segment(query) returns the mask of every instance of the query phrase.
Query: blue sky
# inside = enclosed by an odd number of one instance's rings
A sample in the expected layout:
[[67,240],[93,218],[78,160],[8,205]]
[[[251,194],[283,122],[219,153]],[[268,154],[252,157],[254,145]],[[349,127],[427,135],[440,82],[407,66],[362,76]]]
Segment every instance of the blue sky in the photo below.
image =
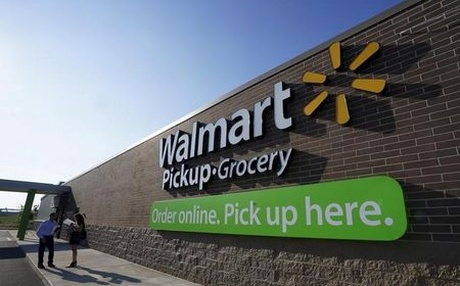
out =
[[[217,99],[241,85],[385,10],[401,2],[400,0],[326,0],[322,1],[302,0],[234,0],[230,1],[192,0],[155,0],[133,1],[106,0],[90,1],[26,1],[5,0],[0,2],[0,125],[2,137],[0,144],[0,178],[57,184],[60,181],[67,181],[147,137],[162,127]],[[17,207],[25,202],[25,195],[0,192],[0,207]]]

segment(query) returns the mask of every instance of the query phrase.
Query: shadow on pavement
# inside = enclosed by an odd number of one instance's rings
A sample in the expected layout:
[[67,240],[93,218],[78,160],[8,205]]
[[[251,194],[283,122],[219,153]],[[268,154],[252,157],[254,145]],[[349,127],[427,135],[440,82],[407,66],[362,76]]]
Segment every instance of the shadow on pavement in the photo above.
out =
[[94,283],[102,285],[110,285],[110,283],[102,281],[100,281],[96,278],[89,275],[80,275],[76,273],[68,271],[63,268],[59,268],[55,267],[57,268],[46,268],[45,272],[46,271],[62,277],[63,280],[82,283]]
[[[38,241],[33,239],[25,239],[24,241],[34,242],[34,244],[22,244],[21,247],[25,253],[34,253],[38,252]],[[70,247],[68,243],[62,242],[55,242],[54,247],[54,251],[70,251]],[[85,249],[88,247],[85,247],[79,246],[78,249]]]
[[116,273],[97,270],[85,267],[79,266],[78,268],[86,271],[91,274],[99,275],[105,278],[110,278],[110,283],[120,284],[124,281],[130,282],[133,283],[139,283],[142,281],[141,280],[124,275],[121,275]]
[[61,268],[55,267],[57,268],[46,268],[45,272],[46,271],[62,277],[63,280],[71,281],[81,283],[94,283],[102,285],[120,284],[125,281],[132,283],[141,283],[142,281],[138,279],[131,277],[111,272],[107,272],[93,269],[85,267],[78,267],[74,269],[79,269],[87,271],[89,274],[98,275],[104,278],[109,278],[110,280],[108,282],[99,280],[98,278],[91,275],[85,274],[80,275],[80,274],[66,270],[65,268]]
[[24,258],[26,257],[24,252],[17,246],[15,247],[0,248],[0,260],[5,259]]

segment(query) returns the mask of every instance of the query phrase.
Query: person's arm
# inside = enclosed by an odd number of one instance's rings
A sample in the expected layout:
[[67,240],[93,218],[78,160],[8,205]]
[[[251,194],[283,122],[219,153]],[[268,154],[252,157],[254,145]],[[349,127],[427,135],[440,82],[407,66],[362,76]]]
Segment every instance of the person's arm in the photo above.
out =
[[46,233],[45,234],[46,228],[46,221],[44,222],[42,222],[39,227],[37,231],[36,232],[36,233],[39,238],[39,240],[43,243],[45,243],[45,237],[44,237]]
[[42,222],[38,228],[36,232],[36,234],[41,240],[43,237],[43,232],[42,234],[43,224],[45,222]]
[[76,232],[80,231],[80,228],[78,224],[73,223],[72,225],[71,223],[71,226],[72,232]]
[[52,234],[53,236],[56,235],[56,234],[59,230],[61,227],[58,223],[54,223],[53,226]]

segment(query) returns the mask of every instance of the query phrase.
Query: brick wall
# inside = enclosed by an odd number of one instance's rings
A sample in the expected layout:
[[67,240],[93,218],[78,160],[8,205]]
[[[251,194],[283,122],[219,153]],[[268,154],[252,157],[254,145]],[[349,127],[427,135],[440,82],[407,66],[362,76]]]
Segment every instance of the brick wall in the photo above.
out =
[[166,273],[205,285],[254,285],[273,286],[298,285],[459,285],[459,276],[458,255],[460,248],[458,244],[440,244],[400,241],[389,244],[292,239],[260,238],[247,237],[211,236],[202,234],[157,232],[148,228],[104,226],[89,226],[88,230],[90,246],[99,250]]
[[[419,246],[431,254],[430,249],[448,253],[460,245],[460,43],[459,0],[446,1],[407,1],[391,11],[337,37],[343,48],[343,59],[346,65],[372,40],[381,44],[380,52],[367,65],[356,72],[336,72],[331,68],[326,43],[296,58],[237,90],[223,100],[90,171],[69,182],[78,205],[86,214],[91,228],[89,241],[94,247],[187,279],[207,284],[247,284],[276,285],[295,284],[302,279],[311,279],[317,283],[322,279],[360,284],[374,284],[370,277],[376,281],[394,281],[414,284],[426,279],[429,285],[438,274],[447,285],[459,277],[458,258],[432,260],[429,255],[398,256],[398,249],[413,254]],[[265,247],[260,249],[250,238],[236,236],[211,236],[176,233],[158,233],[148,230],[150,205],[153,201],[212,193],[224,193],[286,185],[307,184],[368,176],[387,175],[397,179],[403,187],[408,216],[409,227],[401,241],[387,244],[265,238],[254,240],[263,242]],[[296,151],[284,177],[267,174],[226,181],[211,181],[203,193],[191,188],[169,193],[161,188],[162,169],[158,165],[158,141],[179,130],[189,131],[194,121],[209,123],[242,108],[251,109],[255,103],[273,94],[273,85],[280,81],[293,92],[285,112],[294,119],[294,127],[285,131],[278,130],[270,123],[274,114],[268,113],[264,121],[268,123],[265,136],[188,162],[192,166],[207,162],[219,162],[221,157],[247,158],[253,155],[292,147]],[[334,100],[328,102],[311,118],[302,115],[303,108],[323,89],[333,94],[346,93],[352,120],[347,127],[336,124]],[[384,78],[387,82],[387,91],[378,96],[352,90],[349,86],[352,78]],[[304,84],[301,79],[306,70],[328,74],[328,83],[323,86]],[[129,244],[152,249],[141,255],[127,256]],[[109,242],[113,231],[119,235],[121,247]],[[300,247],[304,244],[320,245],[326,249],[319,251]],[[344,246],[363,256],[348,252],[340,257]],[[279,249],[289,242],[299,247]],[[358,249],[373,249],[368,256]],[[156,256],[157,251],[165,252],[170,256]],[[205,240],[204,244],[193,241],[197,237]],[[249,270],[240,268],[249,263]],[[336,255],[328,249],[333,249],[340,253]],[[165,259],[172,265],[165,267]]]

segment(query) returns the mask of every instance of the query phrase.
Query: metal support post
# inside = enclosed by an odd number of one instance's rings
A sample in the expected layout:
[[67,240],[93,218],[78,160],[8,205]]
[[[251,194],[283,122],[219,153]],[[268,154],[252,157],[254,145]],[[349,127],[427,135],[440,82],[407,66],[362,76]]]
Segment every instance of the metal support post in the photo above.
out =
[[17,238],[19,238],[19,240],[24,240],[25,235],[28,225],[29,219],[31,212],[32,206],[36,192],[36,190],[29,190],[22,214],[20,223],[17,235]]

